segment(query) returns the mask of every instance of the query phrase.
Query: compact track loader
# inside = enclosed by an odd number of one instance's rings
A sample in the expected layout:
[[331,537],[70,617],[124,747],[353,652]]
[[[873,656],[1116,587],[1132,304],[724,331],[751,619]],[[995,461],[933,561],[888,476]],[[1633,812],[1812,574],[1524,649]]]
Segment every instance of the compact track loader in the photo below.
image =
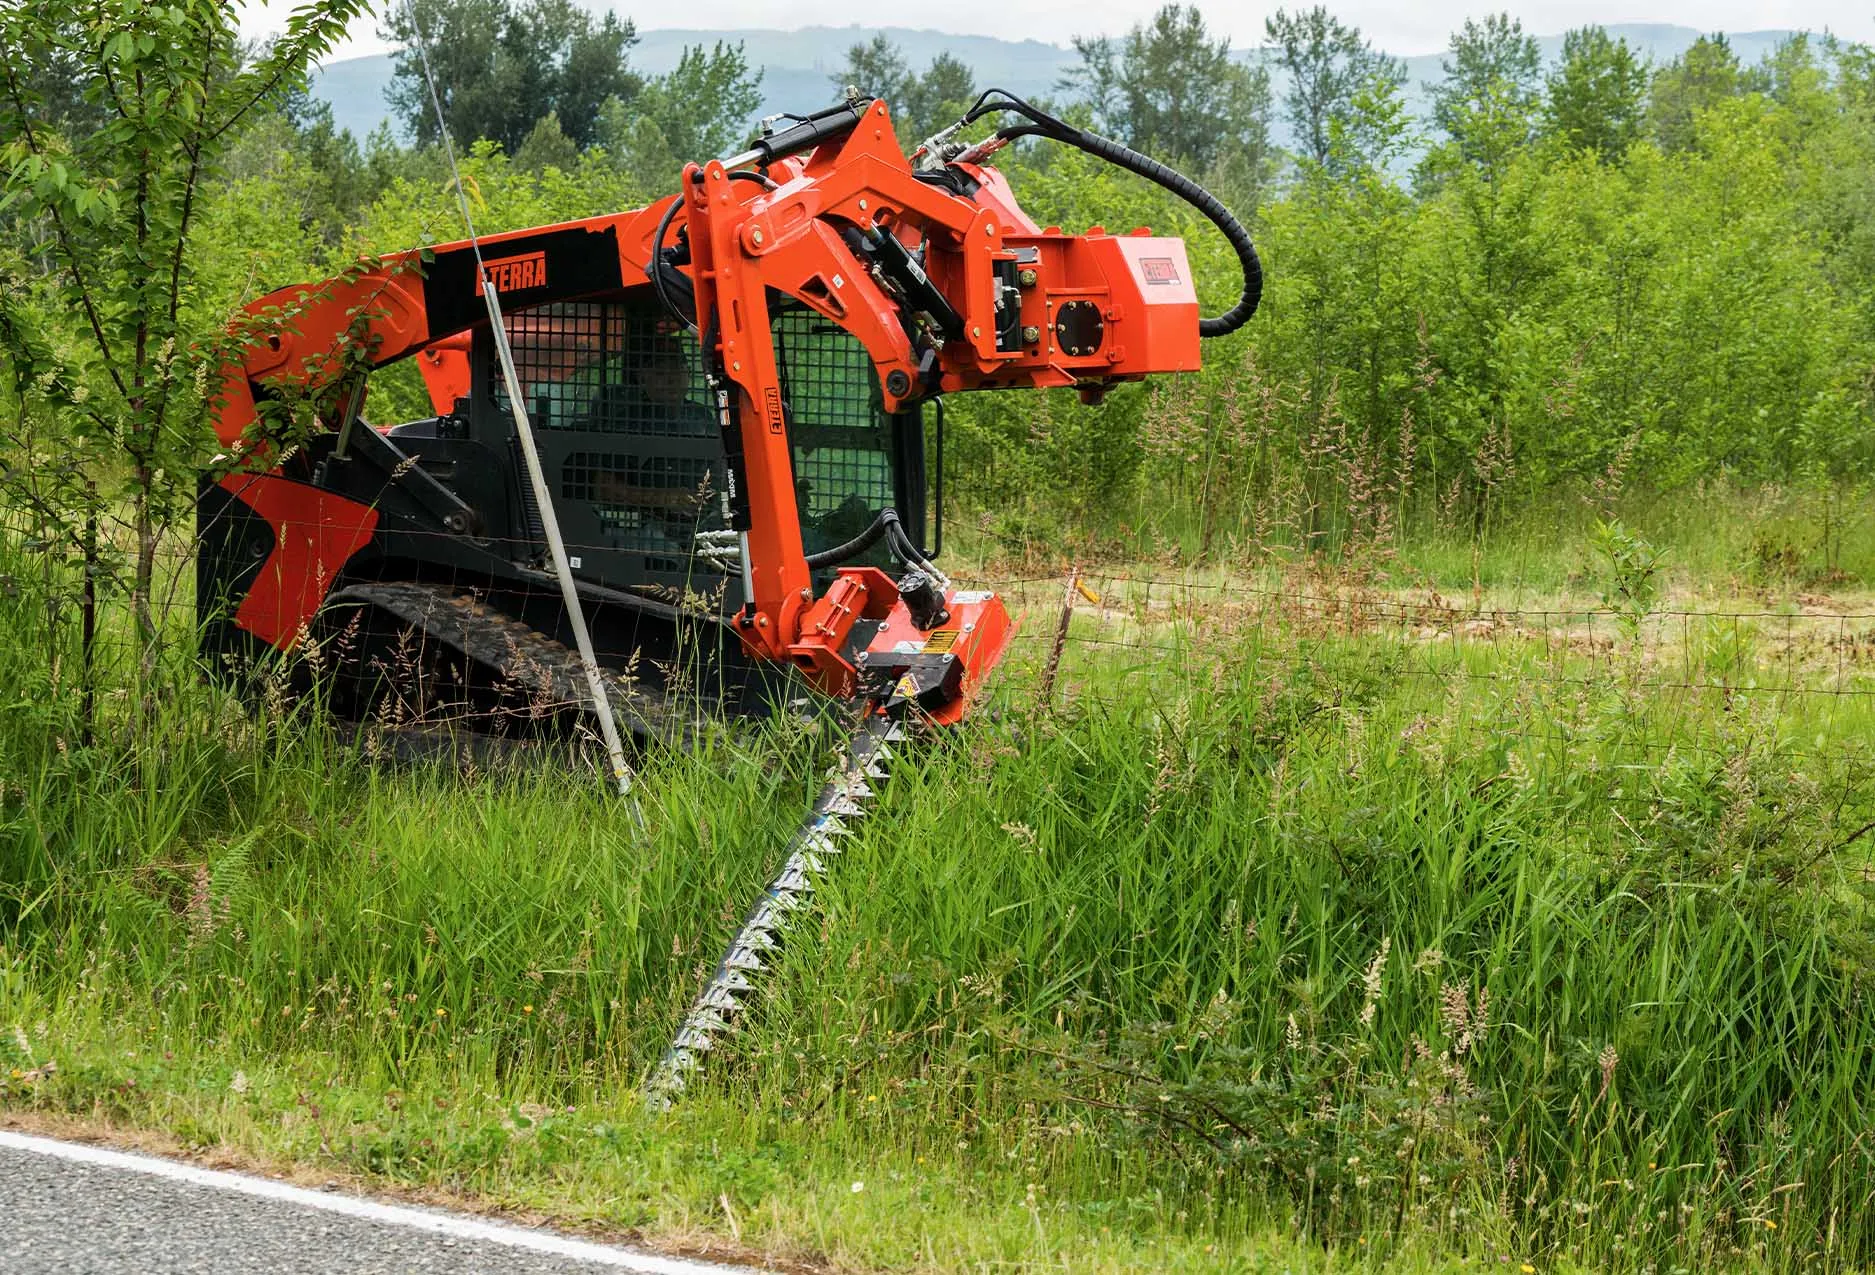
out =
[[[1199,368],[1201,339],[1237,330],[1257,308],[1262,274],[1247,232],[1208,192],[1154,161],[992,89],[957,123],[905,156],[884,103],[857,95],[813,115],[775,120],[744,155],[684,167],[678,192],[648,207],[391,256],[326,282],[277,290],[247,307],[254,336],[225,372],[214,421],[225,455],[200,492],[198,590],[207,651],[225,666],[259,666],[269,654],[306,650],[337,713],[527,736],[572,732],[604,702],[572,640],[583,622],[617,721],[639,742],[681,739],[723,716],[763,714],[805,693],[858,704],[859,730],[770,890],[719,970],[656,1083],[670,1094],[732,1012],[780,927],[864,804],[905,730],[960,721],[1011,639],[1010,615],[994,593],[954,587],[934,563],[941,544],[942,395],[970,390],[1075,387],[1092,403],[1116,383]],[[1031,221],[989,159],[1001,147],[1034,135],[1080,148],[1171,190],[1201,210],[1230,240],[1243,270],[1243,292],[1226,314],[1202,320],[1183,241],[1146,232],[1072,234]],[[384,429],[364,420],[370,374],[404,358],[421,368],[434,414]],[[988,115],[1015,120],[973,143],[958,138]]]

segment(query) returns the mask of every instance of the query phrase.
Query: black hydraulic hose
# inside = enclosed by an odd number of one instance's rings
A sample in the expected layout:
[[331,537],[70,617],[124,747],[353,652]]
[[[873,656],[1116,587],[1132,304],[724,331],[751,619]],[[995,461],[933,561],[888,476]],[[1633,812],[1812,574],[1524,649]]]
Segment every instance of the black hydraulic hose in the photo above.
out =
[[900,521],[894,509],[888,508],[881,511],[867,529],[849,541],[814,554],[806,555],[806,562],[810,569],[816,570],[849,561],[877,544]]
[[[652,240],[652,250],[646,272],[653,286],[654,295],[667,313],[691,332],[697,332],[697,325],[693,317],[685,314],[670,295],[664,272],[668,267],[664,261],[665,242],[671,226],[684,201],[680,196],[671,202],[661,217]],[[776,183],[763,174],[752,170],[736,170],[726,174],[730,179],[756,183],[768,190],[776,189]]]
[[918,546],[913,543],[895,509],[887,508],[880,511],[866,530],[847,542],[805,557],[808,567],[816,570],[850,561],[884,539],[892,550],[908,565],[935,574],[940,574]]
[[901,523],[895,523],[888,532],[887,540],[889,545],[907,565],[921,570],[930,571],[935,569],[924,557],[921,550],[913,543]]
[[654,294],[664,310],[693,334],[698,330],[694,317],[683,314],[669,295],[664,273],[667,267],[663,259],[664,243],[669,229],[684,201],[681,195],[672,200],[660,220],[652,238],[650,257],[646,270],[652,284]]
[[1177,171],[1116,141],[1077,129],[1077,137],[1068,143],[1171,191],[1202,212],[1223,234],[1236,253],[1243,273],[1243,289],[1237,301],[1223,314],[1199,319],[1200,338],[1218,338],[1238,330],[1255,314],[1260,302],[1263,286],[1263,274],[1259,258],[1248,230],[1214,195]]

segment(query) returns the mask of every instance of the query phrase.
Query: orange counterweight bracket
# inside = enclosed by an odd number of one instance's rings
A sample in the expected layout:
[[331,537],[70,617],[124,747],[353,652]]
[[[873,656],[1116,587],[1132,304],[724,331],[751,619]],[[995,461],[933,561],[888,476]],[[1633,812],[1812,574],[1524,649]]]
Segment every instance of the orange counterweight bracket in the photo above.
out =
[[[874,567],[843,568],[825,594],[804,613],[801,635],[788,646],[793,664],[825,692],[845,699],[857,693],[856,657],[863,644],[855,644],[855,636],[867,639],[897,611],[901,609],[897,586],[887,573]],[[855,631],[862,621],[873,621],[872,625]]]
[[1002,600],[993,591],[952,589],[945,594],[942,615],[927,628],[919,626],[889,575],[875,567],[844,568],[824,596],[805,613],[803,634],[789,649],[795,666],[826,693],[842,698],[864,695],[895,715],[913,714],[941,725],[960,721],[991,671],[998,665],[1013,635],[1014,625]]

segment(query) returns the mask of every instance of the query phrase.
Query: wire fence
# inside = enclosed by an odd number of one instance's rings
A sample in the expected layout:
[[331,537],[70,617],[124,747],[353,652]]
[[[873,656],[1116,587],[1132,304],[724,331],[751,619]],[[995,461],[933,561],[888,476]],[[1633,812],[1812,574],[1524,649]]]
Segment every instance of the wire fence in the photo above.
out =
[[[1277,571],[1158,573],[1134,566],[1071,571],[981,572],[954,567],[960,582],[1001,592],[1019,619],[1013,677],[1024,677],[1021,665],[1059,666],[1065,690],[1085,697],[1093,674],[1133,676],[1205,674],[1248,661],[1275,671],[1385,680],[1435,695],[1473,694],[1506,713],[1487,727],[1502,735],[1572,747],[1585,741],[1587,730],[1537,728],[1512,716],[1572,697],[1600,697],[1635,718],[1621,733],[1621,747],[1640,754],[1727,753],[1739,747],[1714,725],[1745,720],[1780,736],[1783,755],[1837,760],[1875,757],[1875,677],[1875,609],[1809,594],[1778,604],[1668,602],[1623,615],[1599,599],[1564,595],[1506,602],[1494,591],[1403,588]],[[700,568],[683,591],[708,599],[735,591],[736,575]],[[191,589],[180,570],[168,596],[185,609]],[[574,555],[616,546],[569,544]]]
[[1783,607],[1666,605],[1623,616],[1602,604],[1564,600],[1525,607],[1368,585],[1276,584],[1233,578],[1186,578],[1091,570],[1009,576],[983,582],[1006,596],[1018,618],[1017,659],[1058,667],[1071,696],[1099,695],[1097,672],[1191,677],[1242,664],[1283,676],[1325,675],[1419,689],[1423,699],[1469,697],[1466,724],[1478,734],[1562,748],[1604,749],[1658,759],[1693,754],[1720,758],[1767,747],[1791,761],[1866,767],[1875,755],[1875,610],[1831,609],[1815,597]]

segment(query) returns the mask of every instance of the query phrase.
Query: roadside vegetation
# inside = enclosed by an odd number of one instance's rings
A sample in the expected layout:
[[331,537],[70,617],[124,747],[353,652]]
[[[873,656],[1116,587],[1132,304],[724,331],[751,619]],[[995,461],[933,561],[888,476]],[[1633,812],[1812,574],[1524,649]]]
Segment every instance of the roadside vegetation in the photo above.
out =
[[[1797,1271],[1873,1266],[1875,676],[1869,187],[1875,175],[1875,63],[1865,47],[1800,38],[1747,67],[1716,37],[1660,68],[1587,28],[1548,69],[1508,18],[1460,30],[1430,136],[1403,115],[1397,67],[1321,9],[1272,18],[1273,56],[1294,74],[1284,100],[1177,6],[1115,42],[1088,41],[1056,105],[1192,170],[1255,218],[1271,279],[1263,314],[1192,378],[1120,389],[1094,410],[1070,396],[984,397],[954,404],[946,465],[954,571],[1006,590],[1025,626],[987,714],[909,754],[735,1043],[674,1113],[646,1112],[636,1091],[819,780],[839,723],[778,723],[643,760],[639,831],[580,759],[399,758],[387,734],[347,735],[281,693],[242,704],[202,677],[193,655],[189,499],[210,451],[201,396],[233,307],[266,287],[459,233],[432,133],[350,139],[295,87],[355,6],[320,4],[273,50],[240,50],[224,5],[123,3],[0,12],[0,734],[0,1118],[163,1135],[189,1149],[461,1198],[593,1230],[839,1269]],[[462,182],[491,231],[633,206],[668,190],[675,164],[741,133],[754,90],[740,49],[698,50],[672,78],[630,73],[630,31],[543,5],[502,5],[509,75],[551,87],[554,113],[508,118],[516,93],[477,100]],[[1068,153],[1006,153],[1009,181],[1038,221],[1187,232],[1200,281],[1223,278],[1220,249],[1178,209]],[[976,95],[969,67],[870,45],[831,78],[886,92],[922,137]],[[396,368],[373,377],[374,419],[420,414],[415,376]],[[476,71],[440,1],[419,7],[460,80]],[[606,73],[568,76],[575,47]],[[1280,112],[1296,149],[1268,142]]]
[[1292,564],[1287,579],[1110,567],[1077,605],[1051,708],[1035,701],[1061,580],[1013,585],[1028,633],[984,723],[914,751],[842,863],[749,1030],[672,1115],[648,1114],[636,1091],[817,780],[833,729],[783,726],[649,762],[639,785],[650,827],[637,834],[588,766],[385,763],[306,718],[249,713],[179,672],[141,745],[114,732],[83,748],[74,703],[45,687],[43,602],[20,572],[5,603],[9,686],[41,688],[6,708],[0,1095],[19,1114],[165,1132],[186,1144],[452,1194],[591,1227],[858,1268],[1068,1264],[1073,1269],[1455,1268],[1505,1258],[1544,1270],[1853,1268],[1869,1257],[1867,1128],[1875,1043],[1870,1005],[1870,635],[1866,597],[1664,575],[1658,604],[1630,629],[1594,595],[1618,582],[1616,561],[1586,546],[1541,575],[1579,574],[1574,594],[1526,594],[1518,620],[1500,593],[1384,588]]

